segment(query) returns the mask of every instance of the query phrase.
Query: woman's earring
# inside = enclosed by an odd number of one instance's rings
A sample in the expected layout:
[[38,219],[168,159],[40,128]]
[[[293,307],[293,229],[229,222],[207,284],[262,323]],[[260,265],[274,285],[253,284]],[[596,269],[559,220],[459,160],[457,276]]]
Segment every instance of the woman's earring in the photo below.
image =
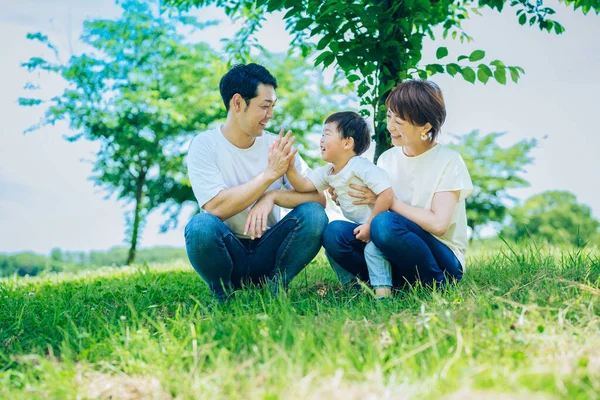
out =
[[420,137],[421,140],[424,141],[429,140],[429,134],[422,134]]

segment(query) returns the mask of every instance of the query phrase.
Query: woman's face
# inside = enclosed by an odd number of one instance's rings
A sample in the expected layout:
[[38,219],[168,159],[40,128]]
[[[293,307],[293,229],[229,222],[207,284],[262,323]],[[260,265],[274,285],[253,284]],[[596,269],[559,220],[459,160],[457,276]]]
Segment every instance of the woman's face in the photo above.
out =
[[413,146],[419,144],[421,141],[421,134],[425,134],[427,131],[427,124],[424,126],[418,126],[403,120],[388,108],[387,115],[387,128],[390,133],[393,146]]

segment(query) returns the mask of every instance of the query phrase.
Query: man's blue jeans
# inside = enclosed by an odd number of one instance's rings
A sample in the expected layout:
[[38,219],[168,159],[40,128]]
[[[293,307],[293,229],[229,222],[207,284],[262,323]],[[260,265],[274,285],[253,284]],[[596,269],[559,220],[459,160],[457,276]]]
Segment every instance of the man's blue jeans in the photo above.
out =
[[[462,277],[462,267],[454,254],[448,247],[410,220],[393,212],[386,212],[375,217],[371,224],[371,242],[365,250],[366,245],[354,237],[353,230],[358,225],[344,221],[334,221],[328,225],[324,233],[323,242],[327,256],[334,271],[343,285],[355,279],[369,280],[369,269],[365,260],[365,251],[372,256],[382,255],[389,262],[387,268],[391,268],[391,285],[402,286],[406,283],[413,284],[420,280],[424,285],[443,284],[449,279],[459,281]],[[386,282],[389,276],[385,269],[387,265],[382,261],[380,265],[382,269],[372,276],[371,283],[375,286],[387,286]]]
[[247,239],[239,239],[219,218],[207,213],[202,213],[193,217],[185,228],[185,238],[188,257],[193,267],[208,284],[211,290],[217,298],[223,299],[231,292],[241,287],[243,283],[263,284],[268,280],[270,284],[281,285],[286,288],[291,280],[315,257],[321,246],[323,232],[329,220],[322,206],[311,201],[296,207],[280,221],[264,233],[261,238],[253,240]]

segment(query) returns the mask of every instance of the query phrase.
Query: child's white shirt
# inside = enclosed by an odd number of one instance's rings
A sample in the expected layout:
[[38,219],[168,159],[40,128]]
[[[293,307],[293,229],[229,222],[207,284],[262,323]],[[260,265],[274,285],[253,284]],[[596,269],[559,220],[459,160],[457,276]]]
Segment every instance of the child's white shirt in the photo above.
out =
[[320,193],[325,190],[330,186],[335,190],[338,196],[338,201],[343,214],[348,219],[358,224],[364,224],[369,218],[373,209],[373,205],[362,204],[358,206],[352,203],[359,199],[349,196],[349,192],[358,192],[350,187],[350,184],[365,186],[378,195],[387,189],[391,187],[390,180],[386,171],[378,167],[364,157],[356,156],[349,160],[345,167],[338,174],[333,175],[333,164],[328,164],[318,168],[308,175],[308,177]]

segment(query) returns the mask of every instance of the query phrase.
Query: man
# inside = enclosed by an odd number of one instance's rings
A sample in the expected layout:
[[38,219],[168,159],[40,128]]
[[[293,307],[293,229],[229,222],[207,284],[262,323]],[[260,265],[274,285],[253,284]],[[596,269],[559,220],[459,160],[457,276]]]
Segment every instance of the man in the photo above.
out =
[[[310,169],[292,147],[294,139],[290,139],[291,131],[283,137],[283,129],[278,136],[263,132],[272,117],[276,100],[277,81],[267,69],[257,64],[235,65],[221,79],[220,90],[227,112],[226,122],[219,127],[200,133],[191,143],[187,160],[189,176],[195,196],[203,212],[193,217],[185,229],[186,250],[192,266],[207,283],[217,299],[222,301],[245,282],[260,284],[267,283],[276,291],[280,284],[285,290],[289,283],[315,256],[321,247],[322,235],[328,221],[324,209],[325,197],[318,193],[300,193],[282,188],[293,189],[284,175],[292,161],[297,169],[305,176]],[[294,209],[281,220],[279,207]]]

